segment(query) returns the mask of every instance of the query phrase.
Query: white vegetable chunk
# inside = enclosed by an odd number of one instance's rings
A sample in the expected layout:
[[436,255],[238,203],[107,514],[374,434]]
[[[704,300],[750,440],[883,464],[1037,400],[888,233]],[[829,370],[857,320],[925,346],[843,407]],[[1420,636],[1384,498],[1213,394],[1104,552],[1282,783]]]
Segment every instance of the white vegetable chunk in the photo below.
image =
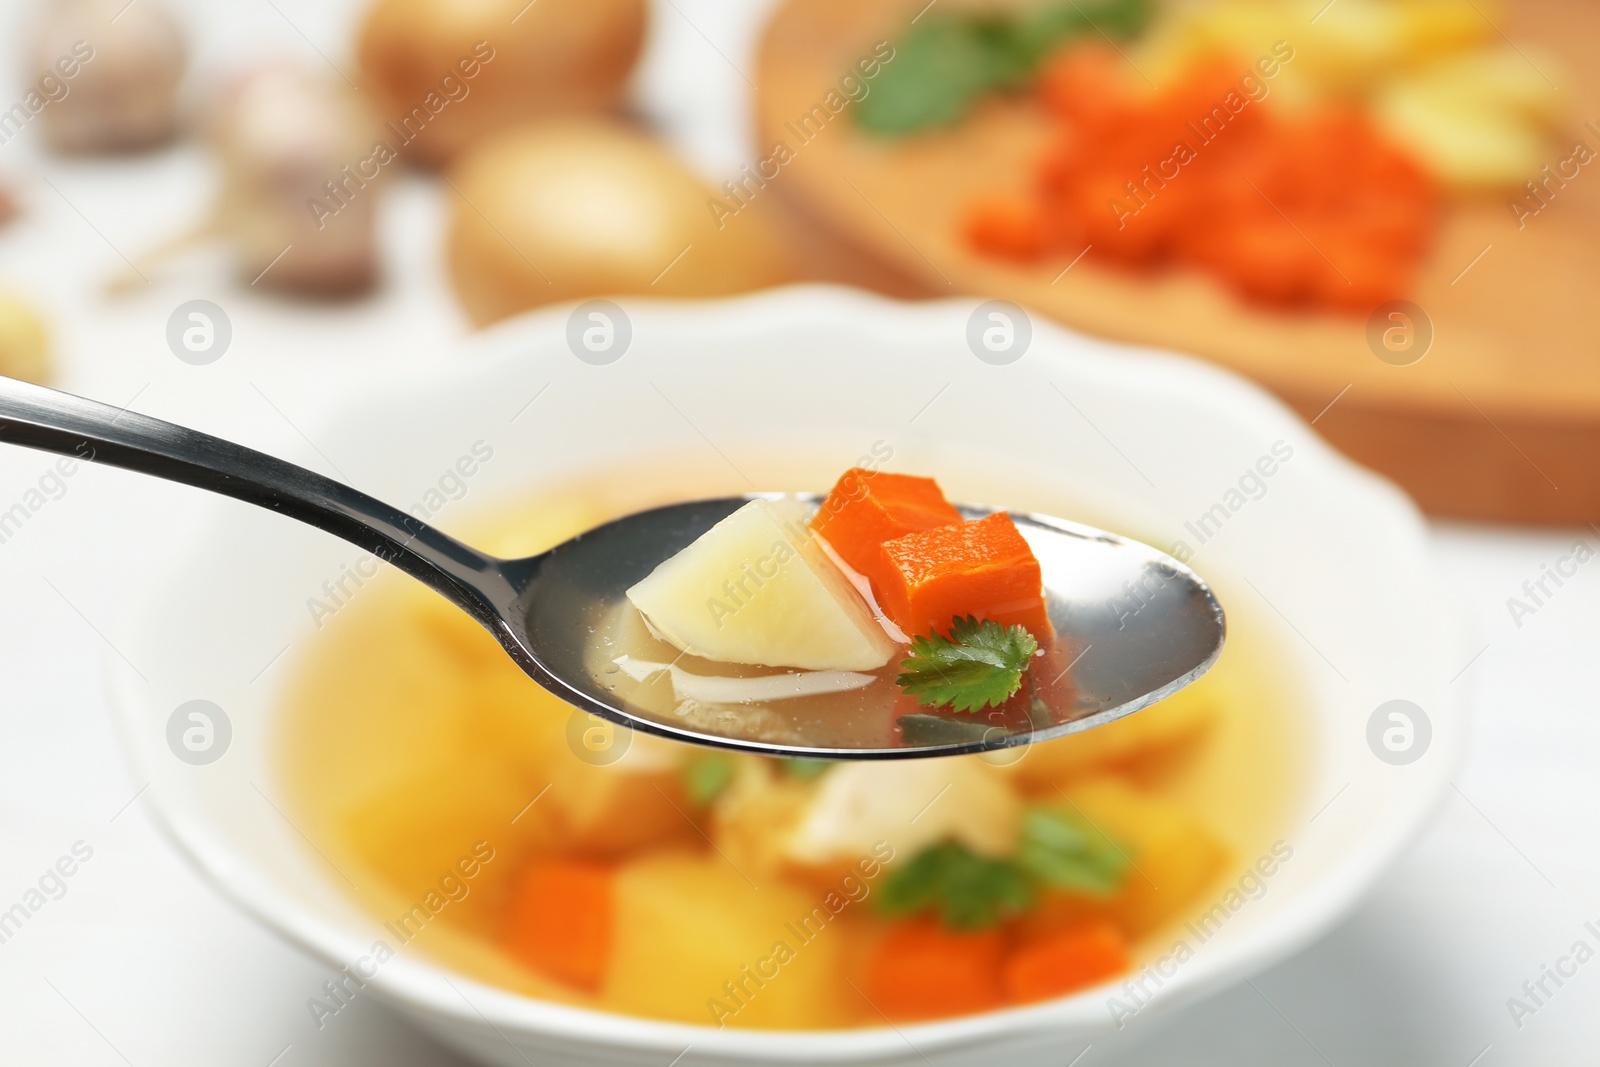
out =
[[907,859],[928,846],[952,839],[983,855],[1005,856],[1015,849],[1023,807],[1017,793],[995,769],[974,758],[842,763],[823,776],[814,798],[787,841],[787,858],[802,864],[825,864],[870,854],[878,842],[886,842]]
[[859,595],[829,561],[805,525],[808,507],[797,501],[753,501],[726,518],[627,591],[627,596],[661,637],[693,655],[724,662],[821,670],[865,671],[885,666],[896,650]]

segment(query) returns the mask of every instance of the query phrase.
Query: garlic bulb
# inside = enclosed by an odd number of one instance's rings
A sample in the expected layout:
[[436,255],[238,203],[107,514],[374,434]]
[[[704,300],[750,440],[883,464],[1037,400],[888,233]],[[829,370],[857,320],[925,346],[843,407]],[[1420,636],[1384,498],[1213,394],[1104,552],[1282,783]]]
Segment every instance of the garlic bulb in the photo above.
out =
[[386,164],[395,157],[380,142],[376,122],[348,85],[334,75],[292,64],[275,64],[246,74],[222,93],[210,123],[210,137],[222,168],[214,228],[235,244],[242,277],[253,284],[301,292],[340,294],[368,288],[376,276],[375,210]]
[[31,84],[21,106],[38,117],[46,142],[57,151],[77,154],[144,149],[168,139],[177,127],[177,95],[186,64],[186,48],[176,20],[154,0],[55,0],[47,6],[28,54]]

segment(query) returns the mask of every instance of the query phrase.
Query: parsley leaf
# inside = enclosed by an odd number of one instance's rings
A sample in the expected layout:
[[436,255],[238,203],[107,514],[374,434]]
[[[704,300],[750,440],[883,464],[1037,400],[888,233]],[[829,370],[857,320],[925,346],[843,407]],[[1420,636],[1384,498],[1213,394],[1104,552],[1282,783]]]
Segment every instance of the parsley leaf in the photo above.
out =
[[895,54],[857,106],[856,118],[865,129],[884,135],[904,135],[951,124],[963,117],[977,100],[989,93],[1017,88],[1031,80],[1046,56],[1080,35],[1102,32],[1114,38],[1129,38],[1140,32],[1150,16],[1151,0],[1058,0],[1026,13],[935,13],[919,21],[895,46]]
[[804,780],[808,780],[818,778],[833,766],[833,761],[800,758],[781,760],[780,766],[789,777]]
[[935,912],[946,926],[956,929],[983,929],[1033,909],[1043,888],[1101,898],[1113,895],[1120,887],[1131,864],[1115,843],[1074,815],[1050,807],[1032,807],[1026,811],[1016,852],[1006,860],[983,856],[952,840],[922,849],[904,866],[893,870],[881,884],[875,905],[882,916],[893,918]]
[[930,910],[938,911],[946,926],[957,929],[980,929],[1016,914],[1030,909],[1036,897],[1028,877],[1013,863],[979,855],[957,842],[949,841],[923,849],[902,868],[892,871],[883,882],[876,898],[878,911],[888,917],[908,916]]
[[1038,649],[1037,641],[1021,625],[1003,626],[992,620],[979,621],[971,616],[955,618],[949,638],[938,633],[912,638],[911,657],[902,661],[896,684],[924,705],[948,705],[957,712],[973,711],[988,706],[1002,704],[1019,690],[1024,673]]
[[1131,863],[1112,841],[1099,831],[1067,813],[1056,809],[1035,806],[1025,814],[1015,861],[1020,868],[1041,884],[1098,897],[1106,897],[1116,893]]
[[692,804],[701,808],[711,804],[732,781],[736,768],[733,759],[726,754],[715,752],[700,752],[691,757],[682,770],[685,793]]

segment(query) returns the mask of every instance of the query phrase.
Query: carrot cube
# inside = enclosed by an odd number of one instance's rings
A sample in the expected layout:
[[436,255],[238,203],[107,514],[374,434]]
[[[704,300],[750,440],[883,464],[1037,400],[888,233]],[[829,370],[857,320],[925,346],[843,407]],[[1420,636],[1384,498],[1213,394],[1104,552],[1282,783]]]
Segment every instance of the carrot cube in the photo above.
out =
[[1125,938],[1115,926],[1102,921],[1093,922],[1026,944],[1011,954],[1002,966],[1002,985],[1009,1000],[1024,1003],[1050,999],[1091,986],[1125,972],[1132,966]]
[[963,521],[961,514],[947,501],[934,479],[853,468],[842,475],[810,523],[812,530],[823,538],[846,564],[870,580],[876,595],[879,585],[882,543],[908,534]]
[[510,952],[521,961],[562,982],[586,989],[596,989],[603,978],[611,947],[613,870],[607,866],[583,861],[559,858],[536,860],[521,872],[513,891],[507,916],[505,943]]
[[984,518],[909,534],[884,543],[881,549],[881,584],[874,587],[886,615],[907,634],[948,633],[954,618],[970,615],[1008,625],[1022,625],[1039,639],[1052,633],[1044,599],[1040,564],[1008,514],[999,511]]
[[916,1020],[980,1012],[1001,1006],[1000,967],[1005,944],[1000,930],[964,931],[947,930],[934,920],[918,920],[893,926],[867,962],[863,992],[873,1008],[894,1020]]

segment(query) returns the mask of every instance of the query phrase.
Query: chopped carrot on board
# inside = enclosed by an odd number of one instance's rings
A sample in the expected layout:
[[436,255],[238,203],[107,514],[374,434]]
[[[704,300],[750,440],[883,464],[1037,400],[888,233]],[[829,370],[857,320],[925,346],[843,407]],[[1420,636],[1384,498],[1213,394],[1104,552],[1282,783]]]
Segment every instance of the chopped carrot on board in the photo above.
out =
[[1022,259],[1034,258],[1046,250],[1044,235],[1047,224],[1043,210],[1032,198],[1015,195],[1007,196],[998,195],[975,202],[966,220],[966,236],[974,248],[996,255]]
[[1093,922],[1026,943],[1011,953],[1002,965],[1002,984],[1006,997],[1013,1002],[1032,1002],[1061,996],[1093,985],[1127,971],[1132,966],[1126,941],[1119,929],[1108,922]]
[[521,873],[513,889],[506,927],[506,944],[512,955],[557,980],[588,989],[599,987],[611,948],[613,871],[605,865],[569,859],[542,859],[533,861]]
[[879,586],[881,561],[880,546],[886,541],[912,533],[963,521],[961,515],[946,499],[934,479],[852,468],[840,477],[810,524],[846,564],[869,579],[876,593]]
[[1057,124],[1030,174],[1027,192],[985,196],[970,205],[964,226],[968,243],[983,254],[1026,262],[1048,257],[1070,264],[1080,255],[1140,272],[1174,266],[1202,269],[1246,298],[1270,304],[1365,312],[1377,303],[1406,294],[1437,229],[1438,181],[1400,145],[1392,143],[1369,115],[1342,104],[1287,109],[1268,96],[1248,96],[1235,60],[1219,55],[1197,57],[1184,74],[1157,90],[1128,75],[1125,60],[1101,45],[1072,45],[1045,64],[1036,93]]
[[1052,633],[1044,599],[1040,564],[1008,513],[998,512],[979,520],[939,527],[894,539],[882,545],[880,605],[891,620],[908,634],[948,633],[954,618],[970,615],[1008,625],[1022,625],[1039,640]]
[[889,931],[868,961],[864,977],[864,994],[874,1008],[893,1020],[913,1020],[984,1011],[1001,1005],[1000,968],[1004,942],[999,930],[968,932],[947,929],[931,918],[898,924]]

